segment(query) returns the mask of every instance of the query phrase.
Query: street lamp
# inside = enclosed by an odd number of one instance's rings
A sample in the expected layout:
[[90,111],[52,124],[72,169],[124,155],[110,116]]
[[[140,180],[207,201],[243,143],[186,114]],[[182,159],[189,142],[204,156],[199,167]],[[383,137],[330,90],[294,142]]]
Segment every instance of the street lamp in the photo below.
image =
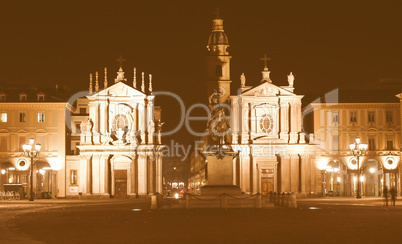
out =
[[360,172],[359,159],[360,157],[365,155],[367,148],[367,144],[364,144],[360,143],[360,138],[356,138],[356,139],[355,143],[350,144],[349,147],[352,153],[352,155],[356,157],[357,159],[357,193],[356,198],[361,198],[360,185],[360,180],[361,182],[360,176]]
[[24,156],[26,157],[30,157],[31,161],[30,170],[30,196],[29,201],[34,201],[33,186],[33,172],[34,158],[36,158],[39,154],[40,148],[41,150],[41,145],[37,143],[35,144],[34,140],[32,137],[29,141],[29,143],[22,146],[24,151]]

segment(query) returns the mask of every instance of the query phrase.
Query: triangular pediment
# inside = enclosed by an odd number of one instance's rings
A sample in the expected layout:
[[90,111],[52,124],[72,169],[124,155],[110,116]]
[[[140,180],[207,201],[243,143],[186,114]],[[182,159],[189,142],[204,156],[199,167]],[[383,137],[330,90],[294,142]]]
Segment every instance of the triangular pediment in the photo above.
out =
[[105,97],[109,96],[120,97],[130,97],[137,96],[144,97],[147,95],[140,91],[139,91],[132,87],[122,82],[119,82],[101,91],[90,96],[86,96],[90,99],[95,99],[98,97]]
[[281,87],[275,85],[269,82],[264,82],[257,86],[251,88],[242,92],[243,97],[244,96],[276,96],[280,95],[297,96],[294,93]]

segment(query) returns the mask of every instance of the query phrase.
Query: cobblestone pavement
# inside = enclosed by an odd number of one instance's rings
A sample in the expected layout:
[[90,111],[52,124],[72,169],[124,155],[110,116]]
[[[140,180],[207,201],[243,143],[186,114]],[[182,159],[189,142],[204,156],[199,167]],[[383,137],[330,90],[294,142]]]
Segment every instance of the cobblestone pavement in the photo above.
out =
[[396,207],[384,208],[382,198],[364,198],[359,200],[351,198],[321,198],[319,199],[299,199],[297,209],[276,208],[266,209],[162,209],[154,211],[150,211],[150,200],[51,200],[0,202],[0,243],[324,243],[400,243],[402,236],[401,230],[402,224],[402,203],[398,202]]

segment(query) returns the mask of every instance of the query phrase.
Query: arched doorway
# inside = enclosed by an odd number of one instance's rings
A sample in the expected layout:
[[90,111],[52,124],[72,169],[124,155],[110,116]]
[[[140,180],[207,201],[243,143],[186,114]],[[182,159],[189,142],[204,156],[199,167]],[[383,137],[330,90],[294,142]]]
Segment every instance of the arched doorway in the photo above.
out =
[[329,161],[325,169],[324,176],[324,187],[325,195],[328,196],[346,196],[347,192],[347,168],[345,164],[338,160],[333,160]]
[[381,164],[377,160],[373,159],[368,159],[368,160],[364,162],[361,169],[362,175],[361,179],[362,183],[362,192],[363,196],[381,196],[382,194],[383,185],[384,181],[383,174],[383,168]]

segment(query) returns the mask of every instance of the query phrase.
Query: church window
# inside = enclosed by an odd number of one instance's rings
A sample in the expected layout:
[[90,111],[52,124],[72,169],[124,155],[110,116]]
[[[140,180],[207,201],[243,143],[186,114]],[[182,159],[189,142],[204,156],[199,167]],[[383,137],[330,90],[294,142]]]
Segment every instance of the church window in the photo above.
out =
[[218,78],[222,76],[222,66],[218,65],[216,67],[216,75]]
[[128,128],[128,121],[126,116],[121,114],[118,114],[115,118],[113,122],[113,130],[118,131],[116,130],[121,129],[124,130],[127,126]]
[[264,133],[270,133],[272,130],[273,124],[273,120],[271,115],[267,114],[263,114],[260,119],[259,123],[261,131]]

